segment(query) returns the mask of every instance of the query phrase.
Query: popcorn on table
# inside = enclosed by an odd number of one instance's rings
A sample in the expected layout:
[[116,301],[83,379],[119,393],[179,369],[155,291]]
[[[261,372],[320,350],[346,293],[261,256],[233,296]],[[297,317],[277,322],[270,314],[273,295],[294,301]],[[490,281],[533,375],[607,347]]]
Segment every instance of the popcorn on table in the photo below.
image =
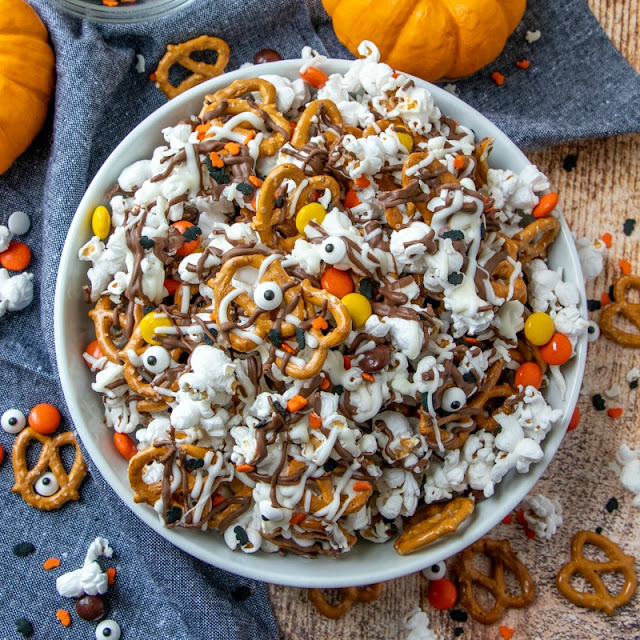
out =
[[[474,131],[442,114],[430,93],[379,61],[377,48],[365,41],[346,74],[332,74],[321,88],[269,74],[258,81],[275,92],[273,104],[263,104],[258,90],[242,114],[219,116],[229,104],[215,107],[163,130],[164,142],[150,157],[123,169],[109,204],[111,233],[92,237],[78,253],[87,266],[89,297],[108,326],[101,345],[115,339],[117,355],[83,354],[96,376],[92,388],[103,400],[106,427],[132,438],[141,456],[150,455],[134,487],[168,527],[218,528],[228,546],[248,552],[285,550],[306,555],[338,555],[351,549],[358,536],[383,543],[402,530],[402,522],[420,506],[477,490],[489,498],[509,471],[524,473],[543,458],[542,441],[560,417],[534,386],[511,387],[508,412],[495,413],[496,428],[477,428],[477,410],[466,405],[485,387],[488,373],[499,364],[509,385],[519,362],[513,359],[529,311],[546,312],[574,346],[586,329],[577,288],[539,257],[523,265],[507,251],[550,183],[534,165],[517,172],[487,168],[486,184],[477,177],[483,165]],[[312,118],[307,141],[296,147],[283,124],[297,123],[313,99],[335,105],[343,123],[337,126],[322,109]],[[274,189],[272,207],[288,220],[270,237],[255,221],[272,176],[285,169],[291,175]],[[319,350],[323,337],[339,332],[340,322],[332,309],[345,310],[348,323],[335,346]],[[327,185],[300,209],[298,200],[308,183],[321,175]],[[509,273],[502,297],[490,279],[497,263]],[[322,68],[324,57],[305,47],[303,68]],[[414,612],[411,638],[432,638],[418,630],[427,614]],[[545,534],[559,523],[536,504]],[[529,281],[528,302],[514,298],[525,273]],[[247,264],[230,274],[223,294],[223,276],[239,257]],[[316,359],[320,363],[312,375],[292,375]],[[305,206],[316,211],[295,234]],[[325,303],[297,302],[313,290]],[[283,143],[272,154],[265,151],[280,133]],[[551,377],[562,385],[560,366],[553,366]]]

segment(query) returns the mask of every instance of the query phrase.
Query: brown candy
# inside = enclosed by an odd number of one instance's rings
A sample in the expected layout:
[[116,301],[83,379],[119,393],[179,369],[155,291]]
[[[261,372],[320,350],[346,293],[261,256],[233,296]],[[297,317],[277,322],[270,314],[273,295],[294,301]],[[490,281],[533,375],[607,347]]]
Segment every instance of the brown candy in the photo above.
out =
[[89,595],[85,595],[75,600],[75,607],[77,615],[81,618],[88,621],[97,621],[104,617],[106,609],[104,601],[102,597],[98,595],[93,596]]
[[257,65],[265,63],[278,61],[282,59],[281,55],[277,51],[273,49],[263,49],[255,54],[253,62]]
[[391,356],[391,348],[386,345],[376,345],[374,348],[364,353],[358,365],[364,372],[371,373],[377,372],[381,370],[389,363]]

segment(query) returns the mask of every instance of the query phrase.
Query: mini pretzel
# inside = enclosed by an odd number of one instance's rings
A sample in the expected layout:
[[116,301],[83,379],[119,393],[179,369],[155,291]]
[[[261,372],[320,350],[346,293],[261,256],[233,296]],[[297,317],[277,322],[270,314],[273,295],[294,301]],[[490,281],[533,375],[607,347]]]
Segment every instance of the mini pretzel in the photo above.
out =
[[[209,280],[208,284],[214,291],[214,313],[219,322],[222,322],[220,313],[221,305],[229,295],[237,291],[232,280],[240,268],[251,267],[259,270],[266,257],[257,253],[236,257],[226,261],[215,277]],[[289,288],[283,294],[283,305],[288,304],[295,295],[301,293],[299,284],[283,270],[280,260],[275,260],[269,264],[259,282],[272,282],[282,286],[293,282],[297,285]],[[271,316],[272,311],[264,311],[256,316],[253,326],[256,337],[262,340],[266,337],[274,322]],[[253,351],[257,348],[257,342],[237,334],[232,330],[229,334],[229,340],[231,345],[235,350],[247,353]],[[242,308],[249,319],[260,309],[247,293],[243,292],[231,301],[236,306]],[[296,326],[284,320],[280,328],[281,335],[285,338],[295,335]],[[301,321],[305,318],[304,302],[301,296],[291,314]]]
[[484,138],[476,147],[473,154],[476,161],[475,177],[474,181],[478,189],[486,184],[488,180],[488,174],[489,168],[488,157],[492,150],[495,140],[492,138]]
[[[333,482],[331,478],[319,478],[314,481],[320,490],[321,495],[312,495],[308,512],[314,514],[325,508],[334,501],[335,493]],[[340,497],[340,503],[341,507],[338,511],[344,515],[348,515],[360,511],[366,504],[374,489],[370,488],[369,490],[355,492],[355,496],[343,512],[342,508],[348,497],[342,493]],[[299,506],[304,506],[304,498]]]
[[[508,608],[521,608],[531,603],[535,597],[535,585],[529,571],[513,551],[508,540],[494,540],[483,538],[466,548],[460,555],[454,570],[459,585],[460,603],[475,620],[485,625],[492,624],[501,618]],[[492,595],[495,601],[492,608],[486,609],[475,599],[474,584],[478,584]],[[505,569],[510,570],[518,581],[521,593],[516,596],[509,593],[505,577]],[[482,572],[474,566],[473,561],[476,554],[484,554],[491,562],[491,567],[488,575]]]
[[259,92],[261,96],[261,103],[264,105],[276,103],[276,90],[273,84],[261,78],[251,78],[249,79],[240,79],[233,82],[229,85],[213,94],[205,96],[203,109],[200,114],[200,119],[208,111],[214,108],[224,100],[240,99],[249,94]]
[[[17,437],[12,448],[12,463],[15,481],[12,491],[21,494],[22,498],[31,506],[46,511],[57,509],[70,500],[79,500],[78,489],[87,472],[87,467],[74,433],[70,431],[54,436],[43,435],[35,431],[30,427],[26,427]],[[51,496],[43,496],[36,493],[34,489],[34,485],[40,477],[48,469],[53,473],[60,487],[58,491]],[[76,452],[71,471],[67,473],[60,458],[60,449],[66,445],[75,445]],[[34,467],[28,470],[26,456],[27,448],[34,440],[41,443],[42,447],[39,458]]]
[[524,304],[527,299],[527,288],[521,273],[513,282],[513,293],[509,296],[510,283],[515,269],[514,263],[518,258],[518,244],[510,238],[503,236],[503,249],[507,251],[510,260],[506,258],[499,263],[490,275],[490,282],[496,296],[505,300],[518,300]]
[[[292,146],[299,148],[303,147],[312,137],[311,132],[313,128],[319,129],[320,123],[318,115],[319,111],[323,111],[332,123],[337,127],[343,129],[343,119],[340,111],[334,102],[325,98],[324,100],[316,100],[309,103],[301,115],[297,123],[291,142]],[[330,147],[339,138],[335,131],[328,129],[324,134]]]
[[338,604],[334,605],[327,602],[325,590],[321,589],[309,589],[308,594],[311,602],[321,614],[330,619],[338,619],[344,616],[355,602],[373,602],[379,598],[384,588],[384,583],[377,583],[375,584],[359,587],[350,587],[338,589],[341,595],[341,600]]
[[423,519],[411,522],[402,535],[397,538],[394,544],[396,551],[402,555],[406,555],[420,549],[450,533],[454,533],[458,528],[473,512],[474,504],[471,499],[459,497],[445,503],[437,503],[429,505],[421,514]]
[[560,229],[560,222],[553,216],[537,219],[512,237],[518,244],[518,258],[520,262],[525,263],[532,259],[545,256],[548,248],[558,234]]
[[[340,192],[340,187],[334,178],[324,175],[319,175],[307,178],[300,168],[290,163],[280,165],[270,172],[260,189],[256,206],[256,213],[251,225],[259,234],[262,242],[268,246],[273,247],[278,245],[275,229],[277,225],[286,224],[288,220],[293,225],[286,247],[291,249],[295,241],[299,236],[295,227],[295,216],[298,210],[308,203],[311,199],[314,191],[330,190],[333,204],[337,206],[339,202]],[[289,195],[282,208],[276,209],[275,205],[277,192],[287,180],[292,180],[298,188],[305,183],[298,194],[297,188]]]
[[[94,322],[95,335],[101,350],[108,360],[114,363],[120,364],[121,362],[119,355],[120,347],[115,344],[112,335],[112,330],[114,323],[114,306],[109,297],[110,296],[102,296],[98,301],[93,309],[88,314]],[[139,305],[135,305],[135,320],[137,324],[143,315]],[[118,320],[121,327],[126,327],[126,314],[120,312],[118,315]]]
[[[229,61],[230,50],[226,42],[219,38],[203,35],[180,44],[168,44],[166,53],[160,61],[155,73],[158,86],[169,99],[173,98],[187,90],[211,78],[221,75]],[[169,71],[174,64],[178,64],[193,73],[177,86],[172,85],[169,79]],[[194,52],[212,50],[217,52],[217,59],[215,64],[195,61],[191,56]]]
[[[571,560],[562,567],[556,578],[556,584],[559,591],[565,598],[574,604],[591,609],[604,611],[609,616],[613,615],[615,609],[624,605],[630,601],[637,589],[637,576],[634,567],[634,558],[625,554],[619,546],[604,536],[591,531],[579,531],[574,536],[571,543]],[[600,575],[603,573],[621,573],[624,577],[624,585],[618,594],[612,595],[605,585]],[[602,562],[588,559],[583,554],[584,544],[591,544],[601,549],[608,556],[608,561]],[[593,587],[594,593],[578,591],[571,584],[571,579],[574,574],[580,574]]]
[[[314,288],[308,280],[304,280],[301,284],[302,295],[307,311],[307,318],[312,318],[316,316],[315,307],[322,308],[325,303],[328,312],[330,312],[336,325],[325,336],[320,329],[309,327],[309,333],[315,337],[319,345],[313,349],[313,356],[305,365],[301,366],[290,360],[284,370],[285,375],[300,379],[310,379],[320,372],[330,349],[342,343],[350,333],[351,327],[351,316],[342,302],[336,297],[324,290]],[[276,365],[282,367],[281,357],[276,357]]]
[[602,312],[599,325],[603,333],[613,341],[624,346],[640,348],[640,334],[627,332],[615,326],[614,321],[617,316],[621,315],[634,325],[640,332],[640,304],[627,301],[627,291],[640,289],[640,276],[632,275],[625,275],[618,279],[614,286],[614,293],[615,303],[607,305]]

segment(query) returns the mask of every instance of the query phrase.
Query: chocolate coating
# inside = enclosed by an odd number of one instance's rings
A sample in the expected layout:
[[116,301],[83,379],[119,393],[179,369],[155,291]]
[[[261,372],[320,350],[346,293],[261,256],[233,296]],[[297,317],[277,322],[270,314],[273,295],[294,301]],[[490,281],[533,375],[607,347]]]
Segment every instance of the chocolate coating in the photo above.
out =
[[93,596],[89,595],[86,595],[76,599],[75,604],[76,613],[83,619],[89,621],[96,621],[104,617],[106,609],[104,601],[102,597],[98,595]]
[[278,61],[282,59],[281,55],[273,49],[264,49],[255,54],[253,61],[255,65],[271,62]]
[[364,372],[371,373],[379,371],[385,367],[389,363],[391,356],[391,348],[386,345],[376,345],[374,348],[364,353],[362,358],[358,363],[358,365]]

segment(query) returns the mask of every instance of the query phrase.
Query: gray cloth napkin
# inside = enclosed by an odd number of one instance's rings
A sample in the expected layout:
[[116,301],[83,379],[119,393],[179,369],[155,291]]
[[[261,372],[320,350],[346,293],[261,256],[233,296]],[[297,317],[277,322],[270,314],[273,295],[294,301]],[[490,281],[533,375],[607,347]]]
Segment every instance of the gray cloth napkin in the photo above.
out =
[[[72,428],[59,386],[53,346],[53,298],[57,266],[69,223],[90,179],[125,134],[166,100],[146,76],[154,69],[168,42],[180,42],[205,33],[223,37],[231,44],[230,70],[251,59],[262,48],[276,48],[285,58],[297,57],[305,44],[337,57],[350,57],[337,41],[318,0],[198,0],[164,21],[128,26],[95,25],[67,17],[43,0],[30,0],[49,28],[57,59],[57,86],[51,118],[32,146],[0,180],[0,224],[16,209],[28,212],[34,225],[24,240],[34,253],[30,269],[35,275],[35,302],[26,310],[0,318],[0,413],[15,406],[27,414],[32,406],[45,400],[59,406],[66,418],[65,428]],[[55,578],[61,573],[81,567],[88,544],[98,535],[107,537],[116,551],[117,580],[108,593],[109,615],[122,625],[124,640],[154,637],[170,639],[276,639],[277,629],[263,585],[222,572],[190,558],[136,520],[97,473],[92,472],[81,487],[81,500],[52,513],[37,512],[10,491],[13,481],[9,455],[14,437],[0,430],[0,441],[7,455],[0,467],[0,564],[1,576],[0,637],[19,638],[13,621],[24,616],[34,625],[34,639],[93,638],[95,624],[84,622],[73,613],[73,603],[56,595]],[[532,2],[523,22],[498,61],[475,76],[457,83],[459,95],[490,117],[517,142],[528,148],[568,140],[640,130],[640,79],[612,47],[583,0]],[[12,547],[22,541],[32,542],[37,551],[24,559],[13,556]],[[54,617],[58,608],[72,609],[73,629],[63,629]],[[523,40],[526,29],[542,29],[542,40],[530,45]],[[60,568],[47,572],[41,567],[44,559],[55,556],[63,560]],[[507,76],[505,86],[498,89],[488,76],[495,69]],[[134,67],[137,52],[146,57],[148,73],[138,73]],[[527,58],[533,64],[527,72],[514,67],[515,60]]]

